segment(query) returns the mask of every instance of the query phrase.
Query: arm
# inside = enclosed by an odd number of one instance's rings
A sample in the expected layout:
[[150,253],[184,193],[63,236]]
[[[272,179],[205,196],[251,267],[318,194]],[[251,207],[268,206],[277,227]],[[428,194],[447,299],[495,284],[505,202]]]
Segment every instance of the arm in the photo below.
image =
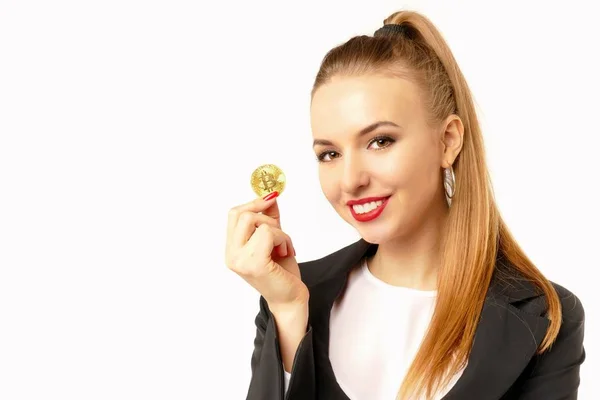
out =
[[580,365],[584,362],[586,355],[583,344],[585,315],[583,307],[579,299],[574,295],[570,293],[561,300],[563,315],[563,322],[555,342],[546,352],[533,358],[528,369],[531,371],[516,393],[519,400],[577,400],[577,394],[580,381]]
[[[308,311],[306,311],[306,320],[302,313],[294,315],[291,311],[275,310],[277,316],[272,313],[262,295],[260,301],[260,310],[255,320],[256,328],[256,334],[251,361],[252,375],[248,392],[247,400],[276,400],[315,399],[315,376],[312,337],[312,330],[307,321]],[[286,393],[284,377],[284,366],[292,371]],[[302,326],[301,331],[297,330]]]
[[283,307],[278,307],[268,306],[275,323],[282,361],[283,361],[284,371],[291,372],[294,358],[300,343],[306,334],[308,326],[308,302],[298,305]]

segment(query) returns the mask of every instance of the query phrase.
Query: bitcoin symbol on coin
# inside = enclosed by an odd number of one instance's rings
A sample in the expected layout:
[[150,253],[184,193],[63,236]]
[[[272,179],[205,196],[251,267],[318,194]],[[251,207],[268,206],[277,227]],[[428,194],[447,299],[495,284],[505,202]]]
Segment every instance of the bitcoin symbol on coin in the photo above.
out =
[[253,190],[258,196],[263,197],[272,192],[276,191],[280,194],[282,193],[285,187],[286,180],[285,175],[281,169],[273,164],[265,164],[254,170],[251,176],[251,185]]

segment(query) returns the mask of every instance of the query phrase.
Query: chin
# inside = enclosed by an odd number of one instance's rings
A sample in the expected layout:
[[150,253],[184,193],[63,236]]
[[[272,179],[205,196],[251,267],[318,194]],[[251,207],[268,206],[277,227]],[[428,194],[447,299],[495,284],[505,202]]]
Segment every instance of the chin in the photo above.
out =
[[367,222],[360,222],[355,219],[354,218],[351,213],[344,209],[345,213],[339,212],[342,210],[338,210],[338,213],[344,220],[356,230],[362,239],[369,243],[378,244],[385,242],[396,236],[396,230],[394,226],[394,221],[392,221],[388,218],[381,218],[383,215],[373,221]]
[[388,233],[381,231],[376,231],[372,229],[357,229],[357,233],[358,232],[362,239],[369,243],[375,244],[379,244],[383,243],[387,241],[393,236]]
[[351,219],[350,223],[356,230],[362,239],[373,244],[380,244],[390,240],[396,236],[397,236],[397,231],[393,225],[388,221],[383,220],[375,222],[375,221],[368,223],[362,223],[357,221],[350,217]]

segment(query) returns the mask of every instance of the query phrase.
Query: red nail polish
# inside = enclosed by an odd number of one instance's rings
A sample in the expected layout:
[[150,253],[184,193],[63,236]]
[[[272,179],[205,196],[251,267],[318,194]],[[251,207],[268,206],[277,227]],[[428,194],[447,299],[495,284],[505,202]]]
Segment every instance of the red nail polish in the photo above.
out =
[[273,191],[275,192],[270,193],[263,198],[263,200],[267,201],[272,199],[278,196],[279,195],[278,191]]

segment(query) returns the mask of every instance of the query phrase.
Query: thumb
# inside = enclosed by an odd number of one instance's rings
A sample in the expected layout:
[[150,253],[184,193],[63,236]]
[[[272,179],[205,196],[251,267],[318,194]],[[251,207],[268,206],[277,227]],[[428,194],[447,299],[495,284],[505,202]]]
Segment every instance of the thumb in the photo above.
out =
[[[275,200],[272,205],[265,209],[262,213],[276,220],[279,226],[281,229],[280,212],[278,205],[277,200]],[[273,196],[276,197],[278,196]]]

